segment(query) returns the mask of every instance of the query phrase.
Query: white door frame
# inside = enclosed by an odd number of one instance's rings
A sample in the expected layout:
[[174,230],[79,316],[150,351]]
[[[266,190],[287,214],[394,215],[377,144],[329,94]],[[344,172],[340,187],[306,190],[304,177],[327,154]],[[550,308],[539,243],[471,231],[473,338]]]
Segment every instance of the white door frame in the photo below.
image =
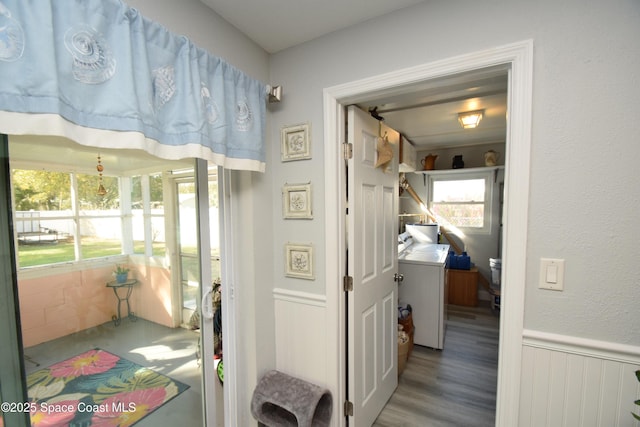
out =
[[[210,256],[211,250],[210,232],[212,224],[210,224],[208,212],[209,205],[208,182],[209,184],[208,161],[196,158],[195,163],[194,180],[196,184],[196,213],[198,225],[198,251],[200,267],[200,299],[206,294],[213,281]],[[213,359],[213,343],[202,339],[201,346],[201,368],[203,400],[203,416],[207,426],[216,426],[217,415],[216,410],[216,404],[218,397],[213,383],[216,377]],[[201,315],[201,337],[213,337],[213,321]]]
[[[238,378],[237,369],[239,358],[237,354],[237,312],[233,295],[236,278],[236,271],[237,265],[234,261],[235,250],[233,237],[233,232],[239,225],[233,213],[237,208],[232,197],[232,172],[218,166],[218,193],[221,259],[221,274],[222,286],[221,303],[223,308],[222,313],[222,332],[224,347],[224,352],[227,362],[224,366],[224,385],[223,389],[224,401],[223,411],[224,427],[230,427],[237,426],[240,418],[237,402],[238,384]],[[217,425],[208,423],[208,427]]]
[[[231,188],[231,172],[218,166],[218,190],[219,220],[218,224],[210,224],[208,215],[209,201],[208,187],[209,179],[207,160],[196,159],[195,175],[198,209],[199,252],[201,267],[201,284],[213,283],[210,254],[210,231],[212,227],[220,227],[220,243],[222,294],[222,335],[224,339],[224,353],[228,362],[224,367],[225,380],[223,390],[223,405],[217,404],[220,398],[213,383],[218,380],[213,361],[213,343],[201,346],[203,390],[203,409],[207,427],[237,426],[238,412],[236,395],[237,391],[236,319],[235,301],[232,296],[235,279],[233,256],[233,243],[232,236],[234,224],[233,217],[230,213],[232,209]],[[202,336],[213,336],[213,322],[202,319]],[[203,293],[208,286],[201,286]],[[222,414],[217,413],[222,408]]]
[[325,194],[335,195],[326,199],[326,213],[325,242],[327,289],[327,307],[328,331],[327,354],[336,355],[328,361],[328,370],[335,376],[327,380],[338,387],[332,391],[335,398],[334,425],[344,425],[343,403],[345,399],[346,384],[345,304],[340,284],[345,273],[346,257],[346,229],[344,224],[346,175],[342,153],[345,132],[345,117],[344,106],[370,98],[397,93],[411,85],[458,74],[502,65],[509,69],[509,90],[508,94],[505,169],[505,189],[502,281],[509,284],[502,292],[496,419],[496,426],[512,426],[518,424],[524,303],[526,276],[527,230],[528,215],[533,75],[533,40],[527,40],[478,52],[462,55],[331,87],[324,89],[325,181]]

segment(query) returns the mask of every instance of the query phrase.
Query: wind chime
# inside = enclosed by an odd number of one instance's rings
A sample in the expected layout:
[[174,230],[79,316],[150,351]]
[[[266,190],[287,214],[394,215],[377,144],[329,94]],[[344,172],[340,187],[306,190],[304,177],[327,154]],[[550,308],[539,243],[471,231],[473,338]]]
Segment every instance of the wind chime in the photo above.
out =
[[102,173],[104,169],[103,165],[101,163],[101,158],[99,154],[97,158],[98,159],[98,163],[96,168],[99,174],[99,186],[97,191],[97,195],[102,196],[106,195],[107,191],[103,185],[102,180]]

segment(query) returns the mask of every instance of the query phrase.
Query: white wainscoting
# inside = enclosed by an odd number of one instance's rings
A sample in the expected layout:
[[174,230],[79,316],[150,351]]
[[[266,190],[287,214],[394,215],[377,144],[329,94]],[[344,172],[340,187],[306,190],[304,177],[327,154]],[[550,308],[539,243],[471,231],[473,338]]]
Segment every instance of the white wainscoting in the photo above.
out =
[[327,334],[333,332],[327,330],[326,307],[326,296],[277,288],[273,290],[275,310],[276,369],[285,373],[322,386],[328,386],[327,369],[328,364],[326,350]]
[[640,368],[640,347],[624,345],[528,330],[523,332],[523,349],[522,372],[519,415],[519,427],[563,426],[632,427],[640,427],[639,423],[632,417],[631,412],[640,412],[640,406],[634,405],[634,401],[640,398],[640,386],[634,372]]

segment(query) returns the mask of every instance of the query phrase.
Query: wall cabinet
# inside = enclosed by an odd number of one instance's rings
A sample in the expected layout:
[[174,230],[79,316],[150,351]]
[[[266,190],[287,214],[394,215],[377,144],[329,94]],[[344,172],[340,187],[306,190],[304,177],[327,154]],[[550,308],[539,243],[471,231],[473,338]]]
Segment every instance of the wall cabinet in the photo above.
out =
[[416,149],[408,139],[402,135],[400,135],[399,152],[399,172],[412,172],[416,171],[417,165],[417,156]]

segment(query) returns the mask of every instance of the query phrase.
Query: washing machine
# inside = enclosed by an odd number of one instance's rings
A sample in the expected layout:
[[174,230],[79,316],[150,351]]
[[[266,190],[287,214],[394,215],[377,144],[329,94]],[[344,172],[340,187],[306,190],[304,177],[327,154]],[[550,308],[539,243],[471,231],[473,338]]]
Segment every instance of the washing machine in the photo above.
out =
[[444,341],[446,310],[445,264],[449,249],[449,245],[433,243],[417,243],[409,239],[405,239],[403,249],[399,250],[398,261],[398,272],[403,275],[403,281],[398,285],[399,305],[411,304],[412,308],[412,314],[414,326],[414,344],[443,350]]

